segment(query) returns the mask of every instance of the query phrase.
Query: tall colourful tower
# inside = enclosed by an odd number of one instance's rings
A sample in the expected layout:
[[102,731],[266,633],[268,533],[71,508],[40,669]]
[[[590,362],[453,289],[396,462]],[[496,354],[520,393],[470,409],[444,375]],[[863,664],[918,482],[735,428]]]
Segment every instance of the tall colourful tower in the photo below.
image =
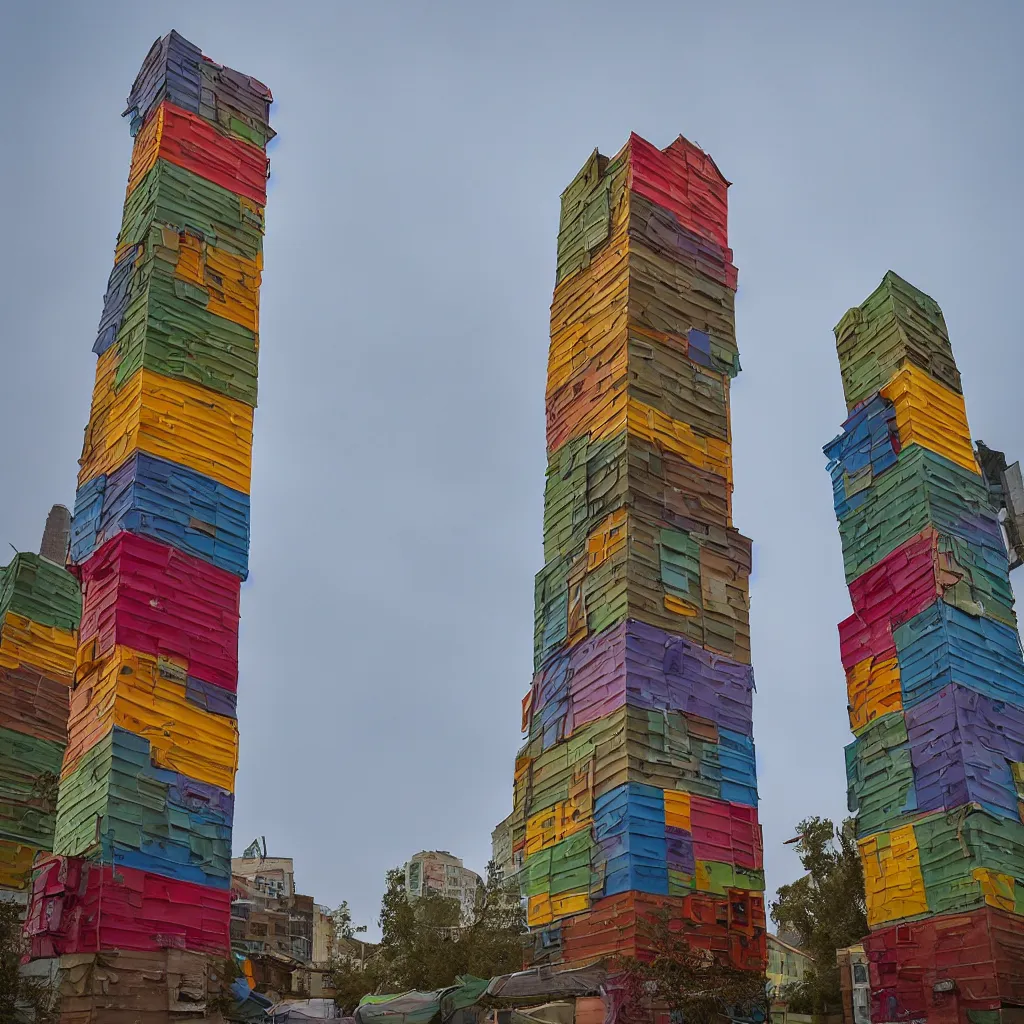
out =
[[231,828],[238,736],[235,716],[240,586],[247,573],[250,468],[257,371],[259,293],[271,94],[257,80],[214,63],[174,31],[153,45],[127,99],[134,143],[123,219],[94,350],[98,357],[90,420],[85,433],[71,541],[71,562],[82,583],[83,606],[66,750],[61,771],[53,858],[36,867],[28,924],[37,956],[60,955],[67,971],[62,1019],[71,1021],[164,1020],[167,1013],[201,1010],[209,961],[229,954]]
[[995,1024],[1019,1013],[1024,997],[1024,669],[1010,583],[1005,527],[1016,527],[1000,510],[1009,503],[999,481],[1007,479],[979,442],[987,467],[983,473],[972,446],[960,381],[941,310],[933,300],[890,272],[867,301],[847,313],[835,330],[848,414],[841,435],[826,446],[853,614],[838,626],[854,741],[846,750],[850,807],[855,812],[867,893],[872,1020]]
[[65,568],[70,517],[67,509],[57,505],[51,510],[40,554],[21,552],[5,567],[0,567],[0,899],[24,903],[28,896],[34,860],[40,852],[53,850],[58,776],[67,739],[68,695],[74,673],[77,630],[82,607],[78,582]]
[[748,609],[751,544],[731,524],[732,481],[729,386],[739,367],[734,318],[735,269],[727,241],[727,183],[710,157],[682,136],[662,151],[634,135],[612,160],[595,152],[562,196],[547,389],[547,471],[544,520],[545,566],[536,578],[535,677],[522,706],[526,744],[516,759],[513,814],[495,830],[495,856],[504,873],[517,872],[527,900],[533,963],[585,964],[613,954],[633,954],[645,944],[644,918],[665,907],[685,923],[692,941],[740,967],[763,972],[765,961],[762,843],[757,817]]

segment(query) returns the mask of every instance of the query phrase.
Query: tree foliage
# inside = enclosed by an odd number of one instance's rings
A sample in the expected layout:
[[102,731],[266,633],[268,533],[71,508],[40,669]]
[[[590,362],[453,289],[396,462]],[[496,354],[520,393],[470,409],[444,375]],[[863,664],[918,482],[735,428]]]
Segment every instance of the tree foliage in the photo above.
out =
[[674,918],[668,909],[654,914],[642,923],[645,953],[643,957],[622,957],[617,964],[622,973],[623,995],[623,1019],[627,1021],[650,1020],[650,1006],[661,1007],[690,1024],[709,1024],[724,1017],[766,1018],[765,978],[761,972],[740,969],[721,962],[708,951],[692,945],[679,920]]
[[25,977],[19,970],[25,947],[20,918],[20,908],[12,903],[0,901],[0,1022],[34,1021],[38,1024],[50,1024],[57,1021],[54,994],[47,983],[39,979]]
[[806,874],[795,882],[781,887],[771,906],[771,917],[779,927],[793,930],[800,938],[802,947],[814,958],[815,964],[802,985],[789,987],[786,993],[795,1012],[831,1013],[841,1008],[841,991],[835,951],[860,942],[868,932],[863,876],[855,838],[855,821],[847,818],[838,830],[830,819],[811,817],[800,822],[797,828],[799,838],[796,848]]
[[363,995],[376,992],[429,991],[452,985],[459,974],[490,977],[522,968],[521,934],[525,926],[518,894],[499,881],[489,864],[487,884],[480,889],[472,922],[460,921],[461,908],[458,902],[433,893],[410,900],[406,892],[404,872],[398,868],[388,871],[379,919],[382,938],[364,964],[351,960],[339,960],[333,972],[338,1004],[350,1011]]

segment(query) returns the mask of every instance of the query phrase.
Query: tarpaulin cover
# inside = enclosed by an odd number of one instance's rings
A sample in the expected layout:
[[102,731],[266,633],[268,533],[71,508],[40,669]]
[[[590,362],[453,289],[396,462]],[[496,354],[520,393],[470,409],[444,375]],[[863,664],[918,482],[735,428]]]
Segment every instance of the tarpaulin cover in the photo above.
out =
[[117,369],[117,352],[113,348],[99,358],[90,421],[86,429],[78,481],[79,487],[98,475],[112,472],[138,450],[195,470],[235,490],[248,494],[251,470],[253,408],[189,382],[174,380],[143,368],[135,373],[119,391],[112,386]]
[[225,790],[152,765],[149,739],[116,727],[66,771],[61,781],[55,848],[63,854],[88,858],[214,887],[229,888],[231,880],[231,828],[234,796]]
[[54,856],[39,863],[33,873],[33,886],[25,926],[35,958],[112,949],[150,951],[174,948],[227,956],[229,945],[230,891],[170,879],[130,868],[96,864],[82,859]]
[[885,556],[930,525],[941,532],[994,552],[1004,553],[1005,549],[996,516],[991,507],[982,478],[915,444],[899,454],[896,466],[881,475],[871,488],[864,502],[840,520],[846,581],[851,582]]
[[993,699],[1024,707],[1024,666],[1018,634],[1015,630],[992,619],[975,617],[940,601],[897,628],[894,633],[899,662],[903,705],[909,707],[932,696],[951,683],[959,684]]
[[129,175],[127,194],[132,192],[160,158],[178,165],[262,206],[266,204],[266,185],[268,162],[265,153],[256,146],[223,136],[204,118],[177,107],[165,100],[152,114],[136,136]]
[[919,810],[926,811],[954,808],[966,804],[975,804],[996,815],[1020,822],[1021,804],[1013,774],[1012,764],[1024,764],[1024,708],[989,698],[973,690],[954,684],[908,709],[905,714]]
[[83,611],[80,632],[81,650],[94,641],[92,660],[119,645],[156,656],[163,656],[187,665],[188,674],[232,691],[237,689],[240,580],[234,575],[157,541],[122,531],[105,544],[79,569],[83,591]]
[[176,949],[143,952],[109,948],[98,954],[67,954],[61,957],[61,1007],[64,1020],[78,1024],[157,1024],[162,1021],[206,1018],[208,1000],[222,991],[219,979],[210,982],[209,975],[216,972],[220,965],[210,963],[204,955]]
[[[105,308],[95,349],[99,356],[116,344],[114,387],[118,391],[140,367],[180,380],[188,380],[254,407],[257,402],[257,339],[259,264],[227,253],[222,254],[194,236],[153,227],[144,246],[132,247],[136,253],[122,311]],[[115,341],[105,324],[119,322]]]
[[53,842],[56,786],[63,752],[63,744],[0,727],[0,839],[50,850]]
[[153,225],[166,225],[179,232],[188,230],[203,237],[207,243],[222,251],[255,261],[261,252],[264,229],[264,212],[262,206],[168,161],[160,159],[125,200],[122,225],[118,238],[118,253],[122,260],[130,247],[145,242]]
[[74,633],[51,626],[41,625],[10,610],[0,621],[0,669],[16,669],[23,667],[34,669],[57,681],[71,685],[74,672],[77,645]]
[[880,286],[861,306],[850,309],[834,330],[847,405],[850,410],[885,386],[903,365],[913,364],[958,393],[962,390],[942,312],[935,301],[891,271],[885,275]]
[[917,809],[917,801],[913,769],[904,715],[898,712],[878,718],[868,726],[855,742],[846,747],[846,761],[849,811],[857,813],[857,836],[871,835]]
[[10,611],[40,624],[71,632],[77,628],[81,614],[81,596],[77,580],[61,566],[57,566],[38,555],[30,553],[18,553],[6,567],[0,567],[0,620]]
[[232,792],[238,754],[238,731],[235,719],[207,711],[191,699],[184,672],[171,663],[117,646],[111,653],[92,663],[84,664],[72,695],[68,745],[65,757],[65,772],[70,772],[85,752],[105,738],[117,726],[149,740],[150,756],[153,765]]
[[[980,1022],[999,1019],[999,1008],[1024,1003],[1024,984],[1017,965],[1024,959],[1024,935],[1013,915],[987,907],[976,912],[902,923],[875,932],[864,941],[869,960],[873,1020],[899,1020],[922,1019],[948,1024],[964,1019]],[[935,992],[935,984],[940,981],[956,983],[955,992]]]
[[111,474],[98,475],[77,490],[71,540],[71,561],[80,565],[88,560],[98,548],[123,531],[155,539],[244,579],[248,574],[249,497],[189,468],[138,451]]

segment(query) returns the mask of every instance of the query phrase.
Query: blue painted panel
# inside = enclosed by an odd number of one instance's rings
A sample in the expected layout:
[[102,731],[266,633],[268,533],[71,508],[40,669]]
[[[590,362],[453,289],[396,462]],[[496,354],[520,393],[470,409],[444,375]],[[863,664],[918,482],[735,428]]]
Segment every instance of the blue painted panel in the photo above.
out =
[[885,399],[878,394],[852,414],[843,425],[843,432],[824,447],[824,452],[829,461],[828,470],[832,479],[836,517],[841,518],[866,500],[868,487],[873,479],[896,464],[898,449],[896,439],[895,408]]
[[904,707],[908,708],[936,694],[945,686],[955,683],[995,700],[1002,700],[1019,707],[1024,707],[1024,660],[1017,631],[988,617],[974,617],[943,602],[938,602],[894,630]]
[[730,730],[720,729],[719,758],[722,774],[721,799],[756,807],[758,802],[754,744],[752,738]]
[[245,579],[248,573],[249,497],[195,471],[139,451],[113,473],[96,477],[78,489],[72,526],[71,557],[76,565],[85,562],[97,548],[119,532],[126,531],[156,539]]
[[152,46],[131,89],[124,114],[131,117],[130,125],[132,136],[136,134],[152,110],[165,98],[177,106],[193,113],[199,113],[202,86],[200,68],[202,59],[201,50],[173,30]]
[[129,303],[132,277],[135,262],[141,250],[141,246],[135,245],[128,248],[116,262],[109,276],[101,317],[93,350],[95,354],[102,355],[115,341]]

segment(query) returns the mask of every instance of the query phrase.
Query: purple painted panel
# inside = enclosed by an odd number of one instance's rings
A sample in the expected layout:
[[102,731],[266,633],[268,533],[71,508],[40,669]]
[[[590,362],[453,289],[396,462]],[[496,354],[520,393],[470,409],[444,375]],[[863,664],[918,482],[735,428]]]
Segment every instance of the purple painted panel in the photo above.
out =
[[228,691],[217,685],[189,676],[186,681],[186,699],[191,703],[211,713],[230,718],[237,718],[237,694]]
[[683,829],[671,826],[665,828],[667,852],[667,867],[671,870],[679,871],[692,876],[695,872],[695,860],[692,836],[690,832]]
[[905,711],[905,715],[920,811],[950,808],[973,802],[1000,816],[1019,820],[1018,800],[1009,762],[1024,762],[1024,709],[991,698],[960,685],[952,684],[944,687],[934,695]]
[[748,737],[752,735],[752,694],[754,687],[752,668],[706,650],[678,636],[632,619],[572,647],[568,654],[550,660],[534,678],[526,726],[532,738],[564,718],[564,736],[626,705],[643,709],[681,711],[707,718],[723,728]]

